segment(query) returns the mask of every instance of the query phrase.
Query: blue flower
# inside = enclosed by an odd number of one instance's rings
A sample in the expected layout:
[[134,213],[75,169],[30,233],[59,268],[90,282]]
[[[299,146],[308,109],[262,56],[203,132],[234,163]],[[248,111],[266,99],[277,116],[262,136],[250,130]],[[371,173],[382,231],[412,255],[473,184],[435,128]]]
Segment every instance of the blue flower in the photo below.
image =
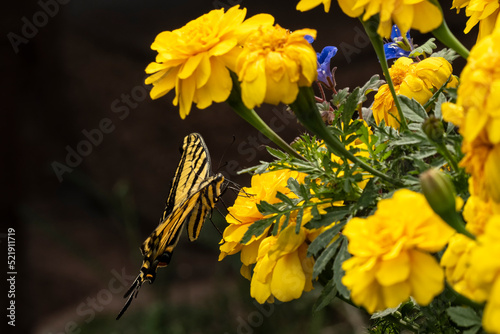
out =
[[328,87],[334,87],[334,81],[332,73],[330,66],[331,59],[337,52],[337,47],[331,46],[326,46],[321,53],[317,53],[318,70],[318,81],[322,82]]
[[313,37],[310,35],[306,35],[304,36],[307,41],[311,44],[314,42],[314,37]]
[[[384,50],[387,60],[395,58],[406,57],[411,53],[412,45],[403,44],[408,50],[401,48],[401,43],[405,43],[400,30],[395,24],[393,27],[391,33],[391,38],[392,42],[384,44]],[[410,41],[410,36],[409,31],[406,34],[407,41]]]

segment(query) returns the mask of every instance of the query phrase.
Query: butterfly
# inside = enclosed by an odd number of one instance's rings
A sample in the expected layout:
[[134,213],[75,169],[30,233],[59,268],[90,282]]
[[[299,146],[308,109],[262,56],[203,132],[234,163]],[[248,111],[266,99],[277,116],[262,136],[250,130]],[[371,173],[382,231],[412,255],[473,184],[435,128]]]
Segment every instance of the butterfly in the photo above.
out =
[[211,175],[211,162],[207,147],[199,133],[192,133],[184,138],[181,150],[181,158],[172,181],[165,208],[159,224],[151,234],[143,243],[141,247],[141,252],[144,258],[139,274],[124,296],[127,300],[124,306],[118,315],[117,320],[122,316],[138,293],[143,283],[147,281],[151,284],[155,280],[157,268],[167,266],[171,259],[174,250],[184,226],[187,225],[188,240],[193,241],[197,239],[206,218],[212,211],[223,192],[225,185],[225,180],[222,174]]

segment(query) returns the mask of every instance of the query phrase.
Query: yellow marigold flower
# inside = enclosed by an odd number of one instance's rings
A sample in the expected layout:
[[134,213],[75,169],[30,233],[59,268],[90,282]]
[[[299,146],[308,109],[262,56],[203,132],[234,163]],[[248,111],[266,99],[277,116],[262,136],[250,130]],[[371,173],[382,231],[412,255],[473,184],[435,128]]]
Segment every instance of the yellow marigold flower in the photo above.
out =
[[262,25],[251,33],[246,39],[241,54],[237,57],[236,72],[241,83],[242,99],[245,105],[251,109],[264,103],[277,104],[281,102],[287,104],[294,102],[297,96],[300,86],[311,86],[317,76],[317,57],[313,48],[305,38],[306,34],[316,38],[316,31],[311,29],[303,29],[291,32],[278,26]]
[[[469,270],[471,261],[470,256],[474,249],[477,247],[478,243],[462,234],[457,233],[451,238],[447,248],[441,259],[441,264],[445,269],[446,279],[455,290],[461,294],[473,300],[484,300],[485,296],[487,292],[479,287],[472,285],[466,280],[466,276],[470,274]],[[466,229],[477,237],[483,235],[487,224],[490,218],[493,214],[493,206],[492,201],[486,202],[474,194],[472,186],[471,189],[471,195],[464,206],[463,216],[466,222]]]
[[323,4],[325,12],[329,12],[331,4],[331,0],[300,0],[296,7],[296,9],[303,12],[306,11],[310,10],[322,4]]
[[485,292],[471,285],[464,279],[467,274],[470,266],[470,255],[473,249],[477,246],[477,242],[462,234],[457,233],[451,237],[448,246],[441,259],[440,265],[445,268],[445,273],[446,279],[455,291],[473,300],[477,299]]
[[[251,295],[258,303],[273,302],[275,298],[280,301],[285,302],[300,298],[303,292],[309,291],[313,289],[312,280],[313,269],[315,261],[313,257],[307,257],[308,244],[316,238],[320,233],[329,228],[333,227],[335,223],[320,229],[309,230],[303,226],[312,219],[311,208],[305,208],[301,226],[299,233],[295,233],[297,212],[292,213],[288,224],[278,235],[265,238],[260,245],[258,251],[257,262],[254,268],[250,289]],[[325,207],[320,205],[319,210],[321,214],[327,213],[322,209]]]
[[468,33],[479,21],[479,28],[478,41],[493,32],[500,10],[500,6],[498,0],[454,0],[451,9],[457,9],[457,14],[461,8],[466,7],[466,16],[470,17],[466,24],[466,28],[464,29],[464,33]]
[[239,9],[239,6],[234,6],[224,13],[224,9],[214,10],[188,23],[184,27],[171,31],[166,31],[159,34],[150,48],[159,52],[155,61],[147,66],[146,73],[151,75],[145,80],[146,84],[153,84],[153,88],[150,93],[152,99],[160,98],[174,88],[176,93],[173,104],[180,107],[180,116],[184,119],[189,113],[193,102],[201,109],[207,108],[214,102],[222,102],[226,100],[231,92],[232,82],[228,68],[234,71],[234,62],[241,49],[239,45],[249,32],[263,25],[272,25],[274,21],[272,16],[265,14],[257,15],[244,21],[246,14],[246,9]]
[[311,257],[307,257],[306,229],[302,227],[297,235],[295,232],[295,222],[288,226],[276,236],[267,237],[261,244],[259,248],[258,256],[251,282],[250,292],[252,297],[258,302],[262,304],[268,301],[272,302],[274,298],[279,300],[285,302],[300,298],[303,291],[308,291],[312,290],[312,273],[315,260]]
[[456,105],[448,103],[443,105],[442,111],[445,118],[455,119],[460,127],[459,131],[463,137],[462,151],[466,154],[460,164],[472,176],[477,193],[484,201],[491,197],[500,204],[500,158],[499,153],[500,135],[500,73],[498,69],[500,65],[500,31],[492,34],[479,41],[472,49],[466,65],[461,75],[461,83],[458,89]]
[[461,128],[461,132],[466,140],[472,142],[483,130],[487,130],[488,140],[493,144],[500,143],[500,114],[499,110],[500,102],[500,71],[498,71],[500,64],[500,31],[487,37],[476,44],[472,49],[466,65],[460,77],[461,83],[457,92],[457,105],[463,108],[465,113],[466,118]]
[[486,301],[486,305],[483,316],[483,327],[487,332],[500,333],[500,322],[498,321],[500,314],[500,261],[497,260],[500,258],[500,215],[495,215],[490,218],[485,229],[485,233],[478,238],[478,245],[471,253],[469,273],[466,278],[471,285],[485,291],[476,301],[481,302]]
[[266,237],[267,231],[258,237],[253,237],[249,242],[244,245],[239,242],[247,231],[250,225],[264,217],[258,210],[256,204],[265,201],[271,204],[279,202],[276,196],[278,191],[289,196],[291,192],[286,186],[289,178],[294,178],[303,183],[305,174],[300,173],[287,170],[278,170],[252,176],[251,183],[251,187],[246,187],[242,188],[233,206],[229,207],[226,219],[229,225],[225,229],[220,249],[219,262],[226,256],[241,252],[241,260],[244,266],[248,266],[256,262],[260,242]]
[[394,307],[411,296],[421,305],[427,305],[444,288],[444,276],[443,271],[434,257],[428,253],[440,251],[454,232],[438,215],[433,212],[423,195],[406,189],[401,189],[394,193],[394,197],[379,202],[375,214],[366,218],[352,218],[343,230],[349,241],[348,250],[353,256],[342,264],[346,274],[341,281],[351,292],[351,300],[358,305],[363,306],[370,313],[390,307]]
[[[458,83],[457,79],[452,75],[452,66],[447,60],[441,57],[429,57],[415,64],[412,59],[405,57],[401,57],[395,61],[389,70],[395,89],[396,93],[415,99],[422,105],[426,103],[432,96],[435,89],[439,89],[451,77],[447,87],[455,87]],[[398,112],[388,85],[384,84],[379,89],[374,98],[372,109],[375,120],[378,124],[383,120],[386,125],[398,129],[400,125],[400,121]]]
[[366,21],[375,14],[380,14],[380,21],[377,33],[383,37],[389,38],[393,24],[397,25],[401,31],[405,32],[411,28],[416,29],[423,33],[429,32],[439,27],[442,22],[442,14],[440,9],[427,0],[398,0],[394,1],[374,0],[337,0],[341,8],[348,16],[357,17],[364,13],[362,20]]

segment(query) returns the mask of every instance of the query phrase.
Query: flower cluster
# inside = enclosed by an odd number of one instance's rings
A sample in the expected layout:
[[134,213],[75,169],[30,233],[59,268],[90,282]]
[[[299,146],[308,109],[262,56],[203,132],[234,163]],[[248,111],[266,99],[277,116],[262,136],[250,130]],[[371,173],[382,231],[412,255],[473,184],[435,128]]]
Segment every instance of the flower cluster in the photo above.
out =
[[[380,14],[380,23],[377,31],[381,36],[389,38],[393,24],[395,24],[403,31],[407,31],[411,28],[416,29],[424,33],[429,32],[439,27],[442,22],[442,14],[439,8],[429,1],[423,0],[409,1],[411,0],[390,1],[374,0],[370,1],[356,0],[338,0],[339,5],[344,13],[351,17],[358,17],[363,14],[363,20],[367,20],[376,14]],[[326,12],[328,12],[331,4],[331,0],[301,0],[296,8],[301,11],[307,11],[323,3]]]
[[425,305],[429,304],[433,298],[443,290],[444,284],[444,274],[436,259],[430,254],[440,250],[446,245],[454,230],[444,223],[432,210],[423,195],[404,189],[394,193],[393,197],[379,202],[375,214],[366,218],[354,218],[348,222],[343,232],[349,240],[348,250],[353,256],[342,264],[346,274],[341,282],[351,291],[351,298],[353,302],[364,307],[371,313],[391,307],[395,307],[412,295],[419,304]]
[[[395,87],[396,93],[416,100],[423,105],[430,99],[435,91],[448,82],[448,87],[455,87],[458,83],[457,79],[452,75],[452,66],[447,60],[441,57],[431,57],[415,63],[413,59],[405,57],[400,57],[394,63],[389,71],[390,75]],[[378,92],[375,96],[372,109],[375,120],[378,124],[383,120],[386,125],[394,128],[399,129],[401,121],[388,85],[386,84],[380,87]]]
[[[292,300],[311,290],[316,279],[328,289],[317,305],[326,305],[337,295],[372,313],[385,310],[383,314],[396,318],[407,309],[387,310],[412,299],[410,313],[427,314],[422,309],[435,307],[432,301],[447,295],[444,291],[470,299],[469,308],[439,313],[440,319],[431,325],[456,326],[456,331],[478,331],[481,326],[488,332],[500,333],[500,245],[500,26],[495,26],[500,9],[499,1],[481,0],[454,0],[453,9],[465,8],[468,19],[466,33],[479,22],[479,39],[470,53],[449,32],[437,0],[337,0],[343,12],[362,21],[379,59],[387,84],[376,73],[362,87],[337,89],[331,62],[338,49],[329,45],[316,54],[312,45],[317,31],[310,29],[288,30],[275,23],[272,16],[261,13],[245,20],[246,10],[236,6],[227,10],[213,10],[179,29],[159,34],[152,46],[159,56],[146,69],[153,99],[158,98],[175,89],[174,105],[179,105],[181,118],[188,116],[193,102],[200,109],[224,100],[241,116],[284,150],[267,149],[276,160],[247,169],[254,172],[250,187],[243,187],[226,217],[228,224],[221,240],[219,261],[232,254],[240,254],[242,276],[250,280],[250,295],[260,303]],[[263,104],[287,103],[308,133],[289,144],[281,139],[252,109]],[[434,53],[435,45],[431,39],[419,48],[409,36],[409,29],[430,32],[468,61],[458,80],[453,74],[454,51],[448,49]],[[332,0],[299,0],[297,10],[306,11],[321,5],[329,12]],[[477,315],[477,322],[464,323],[459,319],[472,313]],[[364,105],[370,92],[376,92],[371,106]],[[402,329],[393,321],[389,332],[397,332]],[[312,88],[314,82],[318,83],[319,98]],[[397,58],[389,69],[386,59]],[[382,36],[393,41],[383,45]]]
[[[263,201],[272,204],[280,202],[276,195],[280,193],[287,196],[294,197],[287,184],[290,178],[302,183],[306,175],[288,170],[278,170],[261,174],[257,174],[252,177],[252,186],[243,188],[233,206],[228,209],[228,214],[226,218],[229,224],[224,231],[221,248],[220,261],[226,256],[240,252],[240,256],[242,263],[241,274],[251,281],[251,295],[260,303],[273,302],[275,298],[284,302],[299,298],[303,291],[310,291],[312,287],[312,271],[314,264],[314,258],[306,256],[308,245],[320,233],[326,229],[312,229],[304,227],[312,218],[311,207],[304,209],[301,214],[300,229],[296,230],[298,211],[292,212],[287,223],[283,224],[283,220],[277,222],[281,231],[276,235],[270,234],[270,227],[266,228],[260,235],[254,236],[244,244],[240,242],[251,225],[257,221],[270,217],[259,212],[257,205]],[[320,212],[324,213],[323,207],[319,206]]]
[[463,137],[462,151],[466,154],[461,164],[471,176],[474,190],[483,200],[491,199],[500,204],[500,115],[499,111],[500,95],[496,92],[500,79],[500,73],[498,69],[500,62],[500,31],[480,40],[472,50],[466,66],[460,76],[461,82],[457,92],[458,96],[456,104],[450,103],[443,104],[442,109],[445,120],[455,123],[458,127]]

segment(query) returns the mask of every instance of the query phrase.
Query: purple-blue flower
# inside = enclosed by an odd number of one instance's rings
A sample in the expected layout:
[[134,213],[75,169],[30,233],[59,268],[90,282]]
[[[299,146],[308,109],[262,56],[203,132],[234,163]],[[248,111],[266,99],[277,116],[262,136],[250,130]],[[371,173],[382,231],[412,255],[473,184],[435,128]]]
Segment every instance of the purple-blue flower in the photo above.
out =
[[331,46],[327,46],[323,48],[322,53],[317,53],[318,70],[318,81],[322,82],[329,87],[334,83],[334,81],[330,65],[331,59],[337,52],[337,47]]
[[[391,33],[391,38],[392,42],[384,44],[384,50],[387,60],[395,58],[406,57],[410,54],[411,50],[405,50],[401,48],[399,42],[403,42],[404,40],[402,36],[401,32],[397,25],[393,25]],[[409,31],[406,34],[407,41],[410,41],[410,36]],[[407,48],[413,48],[410,44]]]

